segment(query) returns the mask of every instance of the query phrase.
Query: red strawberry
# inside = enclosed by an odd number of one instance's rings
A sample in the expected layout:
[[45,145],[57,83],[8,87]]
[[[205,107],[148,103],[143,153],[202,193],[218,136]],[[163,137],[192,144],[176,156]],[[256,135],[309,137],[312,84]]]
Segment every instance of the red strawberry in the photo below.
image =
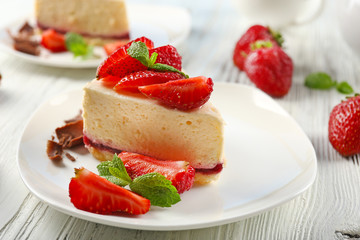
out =
[[246,74],[250,79],[257,87],[270,95],[274,97],[281,97],[287,94],[290,89],[292,82],[293,64],[291,58],[278,46],[271,47],[259,48],[251,52],[248,56],[246,60],[244,65]]
[[359,135],[360,125],[360,96],[356,95],[355,97],[352,97],[342,102],[334,107],[330,115],[328,129],[328,134],[329,140],[332,145],[341,155],[346,156],[350,156],[355,154],[360,153],[360,139]]
[[[131,44],[131,42],[116,51],[107,58],[99,67],[97,71],[97,78],[99,79],[109,75],[111,75],[119,77],[123,77],[131,73],[138,71],[143,71],[148,68],[142,64],[137,60],[128,55],[126,51]],[[156,62],[169,65],[181,70],[182,66],[181,57],[173,46],[168,45],[149,50],[149,56],[151,56],[153,52],[159,53]]]
[[41,45],[46,48],[52,52],[61,52],[66,51],[65,39],[64,35],[61,34],[56,32],[54,29],[48,29],[42,33],[41,40]]
[[122,78],[110,75],[107,76],[101,79],[102,84],[107,87],[112,88],[119,82]]
[[250,27],[245,34],[243,34],[236,44],[233,55],[233,59],[234,63],[240,70],[244,70],[244,63],[247,56],[251,51],[251,44],[257,40],[270,41],[275,45],[277,45],[281,47],[283,40],[280,34],[272,31],[269,27],[265,27],[260,25],[255,25],[251,27]]
[[142,155],[134,153],[126,152],[122,152],[118,155],[124,163],[126,169],[129,175],[132,179],[145,174],[153,172],[157,172],[165,176],[169,180],[171,181],[178,191],[178,193],[182,193],[188,190],[192,187],[194,181],[195,171],[193,167],[188,164],[190,163],[183,161],[162,161],[157,159]]
[[130,74],[126,76],[119,81],[117,83],[113,88],[117,91],[122,91],[139,92],[138,87],[147,85],[163,83],[173,80],[182,79],[184,78],[184,76],[178,73],[174,72],[160,72],[152,71],[146,70],[148,71],[141,71],[133,73]]
[[126,43],[127,45],[127,41],[123,40],[118,40],[120,41],[111,42],[104,45],[103,47],[107,55],[109,55],[114,52],[119,48],[125,45]]
[[202,76],[192,78],[176,80],[161,84],[156,84],[145,86],[139,87],[139,91],[151,98],[157,100],[164,105],[182,110],[189,110],[200,107],[208,101],[213,90],[213,82],[211,78],[207,78]]
[[71,201],[76,208],[87,211],[102,214],[109,214],[118,211],[124,211],[133,214],[143,214],[149,211],[150,205],[150,201],[140,196],[107,180],[84,168],[75,169],[75,177],[71,179],[69,186],[69,194]]

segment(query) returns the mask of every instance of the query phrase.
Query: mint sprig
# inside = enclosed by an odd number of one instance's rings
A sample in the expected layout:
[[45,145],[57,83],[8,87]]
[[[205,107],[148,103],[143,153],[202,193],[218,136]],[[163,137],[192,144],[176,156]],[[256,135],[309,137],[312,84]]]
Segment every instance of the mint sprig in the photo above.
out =
[[81,35],[74,33],[70,32],[65,35],[65,43],[67,50],[73,53],[75,58],[76,57],[80,57],[84,60],[88,59],[94,56],[95,56],[93,52],[93,46],[87,44]]
[[305,82],[304,83],[306,87],[313,89],[323,90],[327,90],[331,89],[335,87],[338,92],[345,94],[350,94],[354,92],[352,86],[351,88],[350,84],[344,81],[340,82],[336,82],[338,81],[332,79],[331,76],[326,73],[322,72],[316,72],[310,74],[305,78]]
[[175,204],[181,200],[176,188],[171,184],[171,182],[162,175],[158,173],[149,173],[138,177],[133,180],[130,178],[122,161],[115,153],[113,159],[113,160],[100,163],[97,167],[99,175],[116,184],[123,187],[129,185],[130,189],[134,192],[150,200],[151,204],[155,206],[165,207],[169,207]]
[[180,71],[172,66],[164,64],[159,63],[155,63],[158,55],[155,51],[149,58],[149,51],[145,43],[144,43],[140,41],[136,41],[138,42],[133,42],[127,50],[128,54],[132,57],[138,60],[145,66],[149,69],[152,69],[158,71],[165,71],[176,72],[182,75],[186,78],[189,78],[189,76],[183,72]]

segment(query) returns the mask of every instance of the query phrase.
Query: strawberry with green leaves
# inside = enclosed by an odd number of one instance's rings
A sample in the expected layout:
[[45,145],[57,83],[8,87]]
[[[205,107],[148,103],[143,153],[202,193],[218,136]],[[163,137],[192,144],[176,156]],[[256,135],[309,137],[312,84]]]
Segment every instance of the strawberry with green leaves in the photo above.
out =
[[270,41],[257,41],[252,44],[252,50],[247,57],[244,65],[245,71],[250,80],[260,89],[265,92],[271,96],[276,97],[282,97],[286,95],[289,91],[292,84],[293,64],[291,59],[279,46],[275,45]]
[[237,42],[233,54],[233,62],[240,70],[244,71],[244,64],[246,59],[248,55],[251,51],[251,44],[259,40],[266,41],[270,41],[274,45],[281,47],[284,40],[283,39],[280,33],[274,31],[267,27],[260,25],[254,25],[247,30]]
[[330,142],[336,151],[337,150],[342,156],[349,156],[354,155],[360,153],[360,95],[355,95],[354,97],[350,97],[346,100],[337,105],[332,109],[329,120],[328,129],[328,137]]

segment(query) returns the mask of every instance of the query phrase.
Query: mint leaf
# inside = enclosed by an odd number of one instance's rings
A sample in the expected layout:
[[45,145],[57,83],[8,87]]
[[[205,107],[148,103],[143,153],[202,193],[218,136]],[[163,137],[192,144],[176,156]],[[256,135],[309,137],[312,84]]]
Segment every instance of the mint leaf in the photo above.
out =
[[153,65],[149,68],[159,71],[167,71],[176,72],[182,75],[186,78],[188,78],[190,77],[186,74],[180,71],[172,66],[164,64],[158,63],[157,63]]
[[347,82],[343,81],[339,83],[336,86],[337,91],[344,94],[350,94],[354,92],[353,89]]
[[132,180],[128,174],[124,165],[121,159],[120,159],[115,153],[112,161],[106,161],[101,163],[97,166],[98,172],[99,170],[99,175],[116,184],[121,186],[125,186],[129,184]]
[[157,63],[155,63],[158,55],[158,53],[154,52],[149,59],[149,51],[145,43],[139,41],[137,42],[133,42],[127,50],[127,53],[132,57],[136,59],[142,63],[142,64],[150,69],[156,70],[159,71],[165,71],[176,72],[182,74],[185,78],[189,78],[189,76],[175,68],[169,65]]
[[166,207],[171,207],[171,205],[175,204],[180,201],[181,201],[180,196],[177,191],[175,187],[171,183],[171,181],[167,179],[162,175],[158,173],[154,172],[155,173],[149,173],[138,177],[134,179],[134,181],[130,183],[130,189],[134,192],[150,200],[151,204],[155,206]]
[[327,74],[323,72],[315,72],[317,73],[312,73],[307,76],[305,80],[305,86],[314,89],[326,90],[331,88],[335,86],[336,85],[336,81],[332,80],[332,78]]
[[74,33],[70,33],[72,32],[65,34],[65,43],[67,50],[68,50],[74,54],[74,57],[79,57],[80,55],[83,59],[87,59],[93,56],[93,46],[88,45],[85,41],[81,35]]

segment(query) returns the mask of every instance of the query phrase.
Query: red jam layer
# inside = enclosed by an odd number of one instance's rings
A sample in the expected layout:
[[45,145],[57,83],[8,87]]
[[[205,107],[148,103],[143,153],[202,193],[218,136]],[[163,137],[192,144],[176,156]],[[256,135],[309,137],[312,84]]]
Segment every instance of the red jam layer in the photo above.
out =
[[[130,35],[129,32],[128,32],[121,34],[103,35],[105,34],[94,34],[83,32],[76,32],[79,34],[85,37],[97,38],[108,39],[116,39],[120,40],[125,39],[130,39]],[[57,32],[64,34],[66,34],[68,31],[65,29],[61,29],[48,26],[45,25],[39,22],[37,22],[38,27],[43,30],[49,29],[53,29]]]
[[[92,141],[84,134],[83,137],[83,141],[86,146],[90,146],[97,149],[101,151],[106,151],[117,154],[123,151],[113,148],[109,147],[99,143],[95,143]],[[223,167],[223,163],[218,163],[214,168],[208,169],[195,169],[196,172],[208,175],[220,173],[222,171]]]

